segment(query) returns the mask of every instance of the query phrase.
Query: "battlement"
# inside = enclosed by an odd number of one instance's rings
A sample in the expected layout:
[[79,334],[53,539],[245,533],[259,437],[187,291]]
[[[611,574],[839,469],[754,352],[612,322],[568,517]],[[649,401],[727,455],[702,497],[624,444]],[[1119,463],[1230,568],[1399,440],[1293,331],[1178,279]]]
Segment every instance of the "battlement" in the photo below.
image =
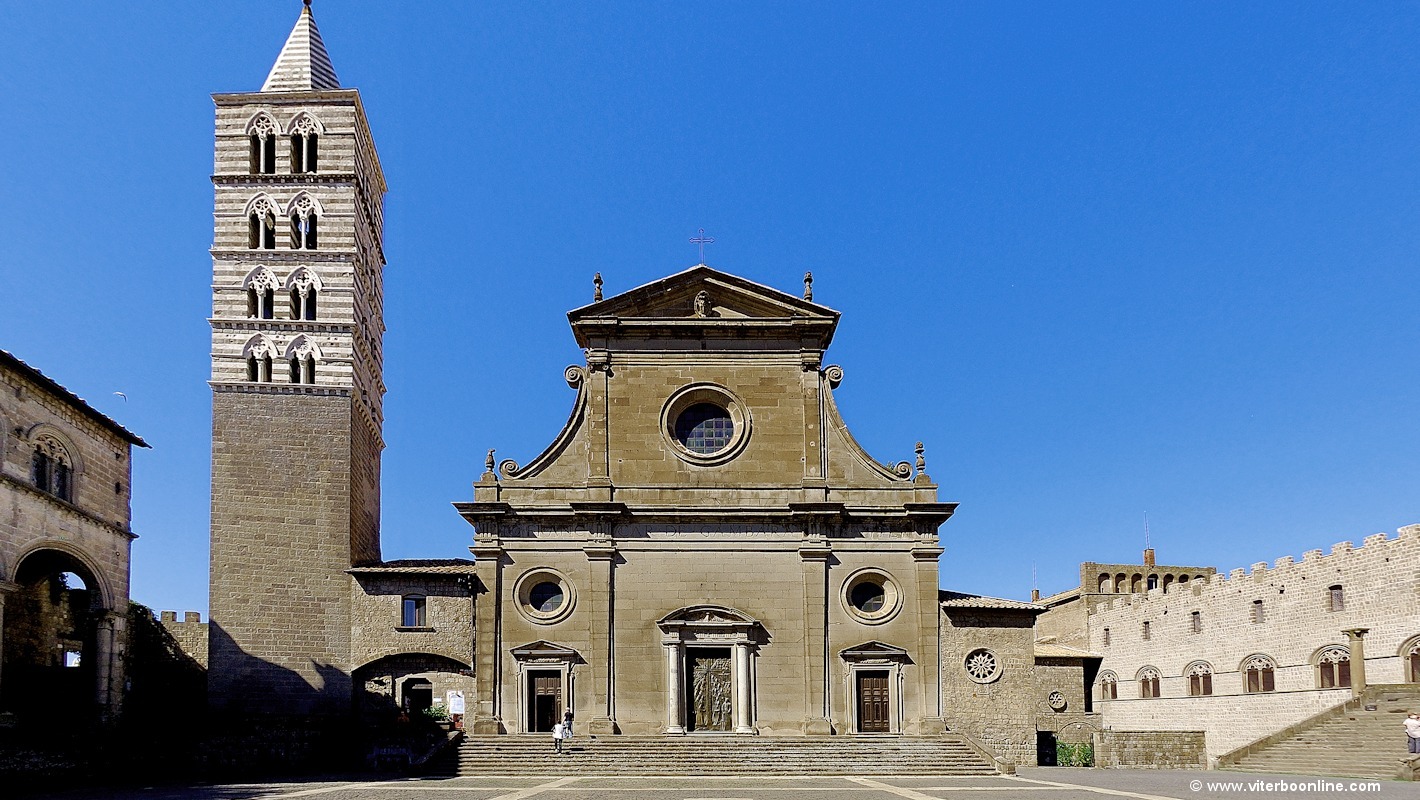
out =
[[208,638],[209,624],[203,621],[200,612],[192,611],[183,611],[183,619],[178,621],[177,612],[165,610],[160,612],[159,619],[161,625],[177,643],[183,652],[205,668],[208,666]]
[[1399,528],[1395,539],[1382,532],[1366,536],[1361,547],[1354,547],[1352,541],[1342,541],[1332,546],[1329,555],[1318,549],[1306,550],[1300,562],[1289,555],[1280,557],[1270,565],[1264,561],[1255,563],[1246,569],[1239,567],[1226,573],[1218,572],[1196,577],[1185,586],[1160,587],[1101,601],[1090,610],[1091,617],[1105,615],[1129,609],[1144,615],[1167,598],[1184,597],[1207,599],[1224,594],[1235,594],[1245,586],[1243,582],[1272,584],[1304,580],[1327,573],[1334,576],[1398,556],[1403,550],[1420,549],[1420,523]]

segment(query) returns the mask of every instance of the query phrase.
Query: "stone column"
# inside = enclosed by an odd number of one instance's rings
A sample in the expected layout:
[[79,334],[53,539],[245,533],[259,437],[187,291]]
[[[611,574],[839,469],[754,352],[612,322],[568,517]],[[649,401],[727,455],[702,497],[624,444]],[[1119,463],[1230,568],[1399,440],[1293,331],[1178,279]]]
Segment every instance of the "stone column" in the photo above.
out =
[[473,710],[473,734],[504,734],[501,704],[500,655],[499,607],[501,603],[501,570],[500,565],[502,550],[495,537],[489,536],[482,540],[476,535],[474,547],[469,548],[475,557],[475,573],[480,585],[475,590],[474,606],[475,704]]
[[96,626],[94,659],[96,687],[95,692],[97,704],[103,717],[108,720],[114,710],[115,700],[114,688],[115,622],[115,612],[103,612]]
[[614,692],[615,668],[613,603],[614,599],[614,559],[616,552],[609,542],[597,540],[585,546],[585,551],[591,574],[589,589],[590,629],[588,663],[592,684],[591,689],[593,704],[587,732],[594,735],[613,735],[619,732],[615,719],[615,696]]
[[[8,594],[18,588],[16,584],[0,581],[0,678],[3,678],[4,648],[4,612],[5,600]],[[3,707],[0,707],[0,712],[3,712]],[[0,693],[0,697],[3,697],[3,693]]]
[[744,642],[736,642],[733,649],[734,689],[734,705],[733,712],[734,732],[738,734],[752,734],[757,732],[752,725],[751,697],[752,689],[750,674],[750,661],[748,644]]
[[683,649],[679,642],[665,642],[667,658],[667,690],[665,699],[667,718],[665,734],[685,734],[684,694]]
[[1353,698],[1358,698],[1362,696],[1366,687],[1364,641],[1364,635],[1369,632],[1369,628],[1355,628],[1342,631],[1347,636],[1350,655],[1350,665],[1351,687]]

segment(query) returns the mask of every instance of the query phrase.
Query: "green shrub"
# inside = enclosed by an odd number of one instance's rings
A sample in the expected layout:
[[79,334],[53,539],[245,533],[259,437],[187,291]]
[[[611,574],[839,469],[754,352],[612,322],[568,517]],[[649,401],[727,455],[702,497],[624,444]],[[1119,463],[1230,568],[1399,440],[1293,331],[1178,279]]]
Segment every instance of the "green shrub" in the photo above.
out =
[[444,722],[450,719],[449,713],[444,705],[434,705],[427,708],[423,709],[422,714],[429,719],[438,722]]
[[1092,744],[1088,743],[1072,744],[1061,742],[1057,744],[1057,765],[1069,767],[1091,767],[1095,764]]

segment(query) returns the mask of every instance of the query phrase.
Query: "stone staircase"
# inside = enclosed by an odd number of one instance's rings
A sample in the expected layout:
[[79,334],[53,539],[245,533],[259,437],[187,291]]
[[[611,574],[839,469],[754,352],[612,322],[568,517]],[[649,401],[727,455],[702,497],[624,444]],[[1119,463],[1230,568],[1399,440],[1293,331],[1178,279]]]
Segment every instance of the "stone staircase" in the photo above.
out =
[[568,743],[562,756],[554,755],[550,736],[466,736],[461,743],[430,763],[425,773],[436,776],[499,775],[712,775],[742,774],[785,775],[881,775],[885,774],[994,775],[997,769],[960,737],[951,733],[936,737],[834,737],[790,738],[717,736],[628,736],[576,737]]
[[1414,685],[1369,686],[1362,698],[1348,702],[1219,758],[1218,768],[1232,771],[1386,779],[1395,779],[1402,760],[1407,754],[1402,724],[1407,713],[1420,710],[1420,686]]

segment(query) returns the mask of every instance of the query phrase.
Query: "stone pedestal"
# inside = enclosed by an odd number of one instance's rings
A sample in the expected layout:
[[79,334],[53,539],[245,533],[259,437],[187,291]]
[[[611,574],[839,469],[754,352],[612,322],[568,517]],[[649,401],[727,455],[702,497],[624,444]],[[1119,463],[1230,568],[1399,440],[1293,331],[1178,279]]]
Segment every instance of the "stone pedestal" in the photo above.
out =
[[498,735],[506,733],[501,719],[497,717],[492,717],[483,716],[475,718],[472,727],[472,732],[477,735]]
[[615,720],[609,717],[595,717],[590,720],[588,724],[588,733],[591,735],[620,735],[620,730]]
[[827,736],[833,734],[833,729],[832,722],[826,718],[816,717],[808,717],[800,722],[800,729],[803,734],[810,736]]

